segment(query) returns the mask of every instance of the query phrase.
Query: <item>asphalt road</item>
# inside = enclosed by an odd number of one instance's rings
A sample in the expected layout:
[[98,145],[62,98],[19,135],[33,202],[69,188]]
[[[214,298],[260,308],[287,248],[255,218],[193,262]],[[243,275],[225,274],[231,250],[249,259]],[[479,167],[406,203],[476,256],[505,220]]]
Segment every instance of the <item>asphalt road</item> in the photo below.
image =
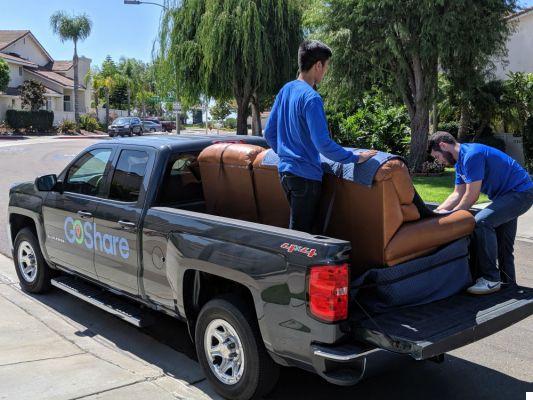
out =
[[[486,339],[452,352],[447,355],[444,363],[418,362],[406,357],[385,353],[379,353],[369,359],[366,379],[355,387],[338,387],[327,383],[315,375],[296,369],[284,369],[275,391],[268,397],[272,399],[293,399],[298,398],[321,399],[388,399],[392,398],[471,399],[525,399],[525,392],[533,392],[533,318],[531,317]],[[9,186],[13,183],[33,179],[39,175],[59,172],[81,149],[95,142],[95,140],[51,140],[44,143],[7,145],[0,141],[0,226],[6,226],[6,211]],[[111,326],[103,322],[113,317],[62,292],[56,291],[46,296],[35,296],[34,301],[42,302],[62,314],[90,326],[92,331],[111,340],[119,346],[123,343],[127,347],[131,331],[137,329],[115,318]],[[194,360],[195,355],[184,324],[163,315],[156,315],[158,323],[143,332]],[[533,242],[517,241],[516,248],[517,274],[520,284],[533,287]],[[0,252],[8,254],[8,247],[4,230],[0,228]],[[150,361],[154,361],[149,349],[135,348],[134,352]]]

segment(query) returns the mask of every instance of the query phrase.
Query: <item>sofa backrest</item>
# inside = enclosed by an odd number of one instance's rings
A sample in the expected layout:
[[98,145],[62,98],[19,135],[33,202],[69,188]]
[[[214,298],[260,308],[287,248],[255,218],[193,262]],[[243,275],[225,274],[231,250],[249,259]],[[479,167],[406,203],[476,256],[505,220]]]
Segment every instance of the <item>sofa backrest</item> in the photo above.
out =
[[254,161],[258,154],[265,150],[262,147],[248,144],[218,143],[205,148],[200,154],[198,158],[202,180],[202,185],[206,203],[206,211],[211,214],[255,222],[259,221],[255,196],[252,167]]

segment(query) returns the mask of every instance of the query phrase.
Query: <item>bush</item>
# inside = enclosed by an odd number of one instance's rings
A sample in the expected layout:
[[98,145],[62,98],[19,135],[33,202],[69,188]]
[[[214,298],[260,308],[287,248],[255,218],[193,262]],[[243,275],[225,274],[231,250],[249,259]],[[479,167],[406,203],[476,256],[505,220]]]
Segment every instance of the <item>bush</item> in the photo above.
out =
[[65,119],[59,124],[58,129],[61,133],[67,133],[75,131],[77,128],[77,126],[75,122],[71,120]]
[[448,132],[454,136],[456,139],[458,134],[459,126],[460,125],[458,121],[452,121],[448,122],[438,123],[438,130],[440,131],[444,131]]
[[435,160],[431,161],[427,161],[422,164],[422,168],[421,173],[424,174],[439,174],[444,172],[444,166]]
[[505,143],[505,141],[501,139],[494,136],[486,136],[475,139],[474,142],[477,143],[484,144],[493,147],[502,151],[505,152],[506,148]]
[[227,118],[227,119],[223,121],[223,125],[225,128],[232,129],[236,129],[237,127],[237,122],[236,118]]
[[370,148],[401,155],[406,156],[410,140],[410,124],[408,115],[404,106],[392,105],[388,105],[377,96],[370,94],[363,99],[363,106],[357,110],[355,114],[351,115],[346,118],[338,114],[334,116],[332,120],[338,122],[338,132],[334,135],[335,139],[344,145],[361,148]]
[[80,120],[79,125],[80,128],[90,132],[94,132],[97,130],[101,129],[98,120],[94,117],[87,114],[85,114],[80,116]]
[[6,121],[9,126],[17,131],[21,129],[25,129],[32,132],[45,131],[50,131],[52,128],[54,119],[54,115],[53,111],[42,110],[34,111],[29,111],[13,110],[11,109],[6,111]]
[[523,140],[523,144],[525,160],[525,164],[530,173],[533,173],[533,117],[530,117],[527,121],[524,129]]

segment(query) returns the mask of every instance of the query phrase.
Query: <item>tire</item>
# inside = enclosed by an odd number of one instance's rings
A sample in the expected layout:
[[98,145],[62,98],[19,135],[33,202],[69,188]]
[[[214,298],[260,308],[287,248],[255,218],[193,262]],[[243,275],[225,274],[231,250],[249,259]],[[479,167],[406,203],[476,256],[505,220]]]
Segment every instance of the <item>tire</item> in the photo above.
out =
[[115,138],[115,134],[113,133],[108,133],[109,137],[113,138],[114,136]]
[[133,129],[130,129],[129,133],[128,134],[129,137],[132,137],[133,135]]
[[151,133],[155,133],[157,131],[153,128],[151,128],[150,131]]
[[[41,251],[39,243],[33,232],[28,228],[23,228],[16,236],[14,244],[14,261],[17,274],[22,289],[27,292],[34,293],[43,293],[50,289],[51,285],[50,281],[52,276],[52,271],[45,261]],[[28,267],[30,262],[34,262],[34,269]]]
[[144,132],[142,128],[141,128],[138,133],[138,136],[142,136]]
[[[242,299],[232,296],[211,300],[203,307],[196,322],[195,343],[198,359],[209,382],[220,395],[228,399],[237,400],[246,400],[260,398],[270,392],[274,387],[279,377],[279,367],[268,354],[261,338],[255,314]],[[228,369],[233,376],[237,372],[236,377],[231,377],[226,374],[221,374],[230,379],[234,378],[235,382],[224,382],[214,370],[222,364],[222,357],[216,356],[212,359],[206,352],[206,343],[213,343],[214,338],[217,346],[222,343],[227,343],[223,350],[223,354],[232,358],[232,348],[235,362],[243,362],[238,370]],[[221,342],[211,334],[215,331],[221,333],[226,332],[230,337],[226,338],[227,342]]]

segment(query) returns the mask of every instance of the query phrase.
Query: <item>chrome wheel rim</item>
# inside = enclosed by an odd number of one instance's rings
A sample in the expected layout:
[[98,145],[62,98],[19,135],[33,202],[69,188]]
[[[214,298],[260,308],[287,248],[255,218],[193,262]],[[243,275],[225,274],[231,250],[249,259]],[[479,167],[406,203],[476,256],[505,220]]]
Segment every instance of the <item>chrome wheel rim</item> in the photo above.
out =
[[215,319],[209,323],[204,335],[204,347],[207,360],[211,370],[218,380],[227,385],[233,385],[239,382],[243,375],[245,364],[244,350],[240,339],[236,331],[227,321],[220,319]]
[[37,262],[34,249],[31,244],[27,241],[22,241],[19,246],[17,255],[18,265],[20,271],[23,277],[26,282],[31,283],[36,280],[37,272]]

